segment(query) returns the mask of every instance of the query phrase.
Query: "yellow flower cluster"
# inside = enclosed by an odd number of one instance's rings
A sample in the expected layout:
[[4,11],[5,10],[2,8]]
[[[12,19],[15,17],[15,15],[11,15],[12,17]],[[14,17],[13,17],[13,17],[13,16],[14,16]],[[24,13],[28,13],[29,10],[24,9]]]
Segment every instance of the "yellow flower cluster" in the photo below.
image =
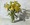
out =
[[6,10],[10,11],[8,10],[12,11],[7,14],[11,16],[12,23],[13,21],[14,23],[14,16],[16,11],[16,13],[20,11],[21,11],[20,5],[21,6],[17,1],[11,2],[10,0],[10,4],[6,3],[5,5],[4,3],[4,8],[5,6]]
[[15,10],[16,12],[21,11],[20,5],[21,6],[17,1],[13,1],[15,2],[10,2],[10,4],[6,3],[4,6],[6,9],[7,7],[7,11],[9,7],[9,10],[13,10],[11,11]]

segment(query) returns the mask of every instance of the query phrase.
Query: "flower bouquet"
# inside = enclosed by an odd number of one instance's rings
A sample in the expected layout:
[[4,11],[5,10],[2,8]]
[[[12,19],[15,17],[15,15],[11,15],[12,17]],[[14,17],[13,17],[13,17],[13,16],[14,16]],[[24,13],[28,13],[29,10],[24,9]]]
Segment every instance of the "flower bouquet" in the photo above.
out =
[[20,9],[21,5],[17,2],[19,1],[14,1],[13,3],[11,0],[9,5],[6,1],[6,5],[5,3],[4,6],[7,10],[7,11],[11,11],[7,14],[10,15],[12,23],[13,21],[14,23],[15,18],[15,16],[14,18],[15,13],[21,12],[21,7]]

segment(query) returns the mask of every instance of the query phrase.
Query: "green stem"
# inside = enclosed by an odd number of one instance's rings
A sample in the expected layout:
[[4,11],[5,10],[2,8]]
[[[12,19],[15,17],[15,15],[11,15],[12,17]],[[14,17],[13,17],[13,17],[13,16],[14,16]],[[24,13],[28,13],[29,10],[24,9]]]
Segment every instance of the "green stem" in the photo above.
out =
[[14,19],[14,11],[12,11],[11,14],[11,20],[13,23]]

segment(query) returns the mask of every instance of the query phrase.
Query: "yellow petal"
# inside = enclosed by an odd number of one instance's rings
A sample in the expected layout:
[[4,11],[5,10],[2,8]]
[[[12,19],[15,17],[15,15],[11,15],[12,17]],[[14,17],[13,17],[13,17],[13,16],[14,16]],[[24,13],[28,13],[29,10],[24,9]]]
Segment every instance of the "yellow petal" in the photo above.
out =
[[14,10],[12,7],[10,10]]
[[10,7],[8,6],[10,5],[6,2],[7,3],[3,6],[6,8]]

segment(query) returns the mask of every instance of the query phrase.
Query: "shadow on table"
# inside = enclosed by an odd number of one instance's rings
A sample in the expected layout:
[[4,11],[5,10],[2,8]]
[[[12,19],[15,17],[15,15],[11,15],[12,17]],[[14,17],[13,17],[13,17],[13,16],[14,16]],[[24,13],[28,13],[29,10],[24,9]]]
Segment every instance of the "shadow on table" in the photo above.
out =
[[[17,20],[13,23],[15,23],[23,21],[25,22],[27,20],[23,19],[19,19],[21,20]],[[29,17],[26,18],[29,19]]]
[[15,21],[14,23],[18,22],[21,21],[19,22],[24,21],[25,23],[26,20],[24,19],[29,19],[28,15],[27,18],[25,15],[21,15],[23,16],[19,17],[20,19]]
[[[16,20],[14,23],[23,21],[24,20]],[[25,22],[26,21],[24,21],[24,22]]]
[[[25,10],[20,16],[19,18],[21,18],[13,23],[15,23],[21,21],[25,21],[25,19],[29,19],[29,17],[26,12]],[[23,15],[22,16],[22,14],[23,14]]]

